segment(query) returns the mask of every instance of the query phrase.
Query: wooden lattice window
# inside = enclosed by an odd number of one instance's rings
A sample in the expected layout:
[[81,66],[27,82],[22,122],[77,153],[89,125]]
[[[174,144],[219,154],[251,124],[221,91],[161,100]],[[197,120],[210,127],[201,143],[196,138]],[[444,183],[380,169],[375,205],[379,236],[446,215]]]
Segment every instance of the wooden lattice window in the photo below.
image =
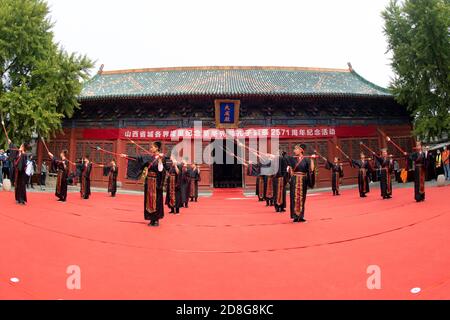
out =
[[[391,137],[394,142],[403,150],[407,152],[411,152],[413,149],[413,142],[411,137],[407,136],[405,137]],[[391,144],[389,144],[389,148],[390,152],[388,152],[392,154],[396,157],[403,157],[402,153],[394,146]]]
[[362,142],[372,150],[375,152],[378,152],[380,148],[379,146],[378,139],[376,138],[366,138],[358,140],[358,148],[352,152],[352,158],[355,159],[359,159],[360,155],[360,152],[364,152],[367,156],[371,157],[370,152],[365,148],[359,144],[360,140]]
[[58,158],[62,150],[67,149],[68,151],[69,147],[69,143],[68,140],[55,140],[48,143],[47,144],[50,152]]
[[[321,140],[323,141],[317,141],[316,144],[316,148],[315,148],[322,156],[327,157],[328,157],[328,142],[325,140]],[[318,161],[319,164],[324,164],[324,160],[321,158],[319,158]],[[312,149],[311,153],[313,151]]]
[[[132,143],[127,143],[126,146],[126,154],[132,157],[135,157],[141,155],[145,155],[147,154],[146,150],[147,151],[149,152],[150,148],[150,143],[147,143],[141,142],[136,145]],[[144,150],[140,149],[143,148]]]
[[114,148],[114,144],[112,142],[94,141],[84,141],[76,144],[75,161],[77,161],[87,155],[89,156],[91,161],[96,164],[107,164],[111,161],[114,156],[110,154],[100,151],[96,150],[96,147],[99,147],[107,151],[113,152]]
[[[351,155],[352,155],[351,149],[352,151],[352,140],[348,139],[343,139],[339,141],[339,145],[343,152],[350,156]],[[359,149],[359,144],[358,145],[358,151]],[[359,141],[357,142],[359,143]],[[359,158],[358,156],[357,158]]]

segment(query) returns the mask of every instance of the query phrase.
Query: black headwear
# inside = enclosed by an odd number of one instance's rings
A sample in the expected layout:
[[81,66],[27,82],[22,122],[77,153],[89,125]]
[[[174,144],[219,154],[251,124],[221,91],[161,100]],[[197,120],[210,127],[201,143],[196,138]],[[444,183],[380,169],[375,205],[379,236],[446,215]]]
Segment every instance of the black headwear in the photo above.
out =
[[302,144],[304,143],[295,145],[295,147],[301,148],[303,151],[306,151],[306,146],[307,148],[306,144]]
[[159,149],[157,150],[161,150],[162,146],[162,143],[159,141],[155,141],[154,140],[153,145]]

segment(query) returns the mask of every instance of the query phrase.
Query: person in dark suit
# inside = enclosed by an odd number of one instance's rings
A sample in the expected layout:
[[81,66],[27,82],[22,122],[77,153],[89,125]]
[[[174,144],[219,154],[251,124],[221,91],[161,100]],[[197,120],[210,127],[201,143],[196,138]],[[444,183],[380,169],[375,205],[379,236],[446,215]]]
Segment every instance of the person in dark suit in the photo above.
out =
[[424,155],[425,159],[424,166],[425,164],[425,177],[426,181],[429,181],[436,178],[435,175],[435,158],[431,151],[430,151],[428,145],[425,149]]

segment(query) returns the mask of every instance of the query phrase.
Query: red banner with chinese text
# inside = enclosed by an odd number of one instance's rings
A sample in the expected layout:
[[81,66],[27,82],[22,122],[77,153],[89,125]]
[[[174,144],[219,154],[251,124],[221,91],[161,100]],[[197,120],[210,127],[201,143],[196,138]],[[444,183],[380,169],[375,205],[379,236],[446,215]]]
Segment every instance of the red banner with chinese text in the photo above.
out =
[[227,129],[205,128],[200,129],[192,128],[157,128],[153,127],[145,128],[129,128],[107,129],[84,129],[83,136],[84,139],[112,139],[151,140],[178,141],[186,138],[207,140],[214,139],[223,139],[228,137],[232,137],[240,139],[257,138],[299,139],[311,139],[341,137],[368,137],[376,135],[376,126],[329,126],[307,127],[296,126],[294,127],[245,128],[233,129]]

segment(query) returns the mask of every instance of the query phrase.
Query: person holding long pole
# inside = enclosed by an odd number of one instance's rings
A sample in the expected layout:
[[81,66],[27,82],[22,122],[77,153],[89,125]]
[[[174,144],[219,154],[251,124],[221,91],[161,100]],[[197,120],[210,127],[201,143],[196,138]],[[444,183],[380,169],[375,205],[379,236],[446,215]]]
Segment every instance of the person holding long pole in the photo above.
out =
[[164,208],[163,189],[165,177],[166,160],[164,156],[161,152],[161,142],[155,140],[150,147],[150,151],[145,150],[146,156],[139,156],[136,158],[130,157],[126,154],[122,153],[120,154],[105,150],[98,146],[94,148],[101,152],[114,155],[119,156],[128,160],[135,161],[139,172],[137,175],[145,175],[144,192],[144,219],[151,222],[149,222],[148,226],[155,227],[159,226],[159,220],[164,217]]
[[297,144],[294,148],[294,156],[287,156],[288,166],[288,173],[289,171],[291,176],[290,183],[290,213],[294,223],[301,222],[303,223],[307,221],[304,217],[305,213],[305,206],[307,190],[308,187],[313,188],[315,183],[314,169],[314,163],[310,158],[305,156],[304,153],[306,148],[306,144]]
[[172,210],[168,213],[175,214],[180,214],[180,209],[183,205],[182,200],[181,186],[182,172],[182,167],[173,156],[172,158],[172,164],[168,165],[167,172],[168,175],[166,191],[166,199],[165,204]]
[[286,186],[288,182],[288,178],[287,167],[288,165],[286,157],[286,152],[282,151],[278,157],[274,159],[278,162],[278,167],[273,179],[273,183],[274,203],[275,211],[279,213],[285,212],[286,204],[286,190],[287,190]]
[[332,178],[331,180],[332,184],[332,188],[333,196],[337,196],[340,195],[339,190],[340,184],[340,180],[343,176],[344,172],[343,173],[343,168],[339,158],[335,156],[333,162],[330,161],[325,157],[317,153],[317,150],[316,152],[325,162],[325,167],[327,170],[331,170]]
[[141,168],[143,171],[145,168],[146,176],[145,174],[144,195],[144,219],[150,221],[148,225],[152,227],[156,227],[159,226],[159,220],[164,217],[164,211],[163,188],[165,173],[164,169],[166,165],[164,155],[161,154],[161,142],[156,141],[151,144],[150,151],[150,155],[144,162],[140,156],[137,161],[143,162]]
[[[28,143],[24,142],[15,154],[14,161],[14,172],[15,180],[14,178],[15,194],[15,199],[17,204],[25,205],[27,202],[26,186],[27,178],[26,169],[27,157],[26,152],[30,151],[30,146]],[[9,139],[10,146],[10,150],[17,150],[10,140]]]
[[66,202],[67,198],[68,185],[69,167],[70,164],[68,158],[67,160],[68,154],[68,149],[63,149],[60,154],[60,159],[58,159],[49,151],[48,154],[52,161],[52,168],[56,169],[57,173],[57,177],[55,195],[59,199],[56,201]]
[[392,198],[392,181],[391,177],[393,169],[393,162],[392,157],[389,157],[386,147],[381,150],[381,156],[379,156],[373,151],[373,155],[378,166],[380,170],[380,187],[381,195],[383,199],[388,199]]
[[426,172],[425,163],[426,159],[425,154],[423,151],[421,143],[417,140],[415,151],[410,154],[406,152],[403,153],[406,158],[414,162],[414,197],[417,202],[421,202],[425,200],[425,180]]
[[90,195],[91,195],[90,180],[92,168],[92,163],[90,162],[89,155],[85,155],[83,159],[83,165],[81,173],[81,181],[80,192],[81,198],[86,200],[89,199]]
[[359,193],[361,198],[367,197],[366,194],[370,192],[370,178],[372,171],[372,167],[369,161],[371,159],[367,159],[364,152],[360,151],[360,159],[357,160],[348,158],[350,163],[351,167],[358,169],[358,187]]

